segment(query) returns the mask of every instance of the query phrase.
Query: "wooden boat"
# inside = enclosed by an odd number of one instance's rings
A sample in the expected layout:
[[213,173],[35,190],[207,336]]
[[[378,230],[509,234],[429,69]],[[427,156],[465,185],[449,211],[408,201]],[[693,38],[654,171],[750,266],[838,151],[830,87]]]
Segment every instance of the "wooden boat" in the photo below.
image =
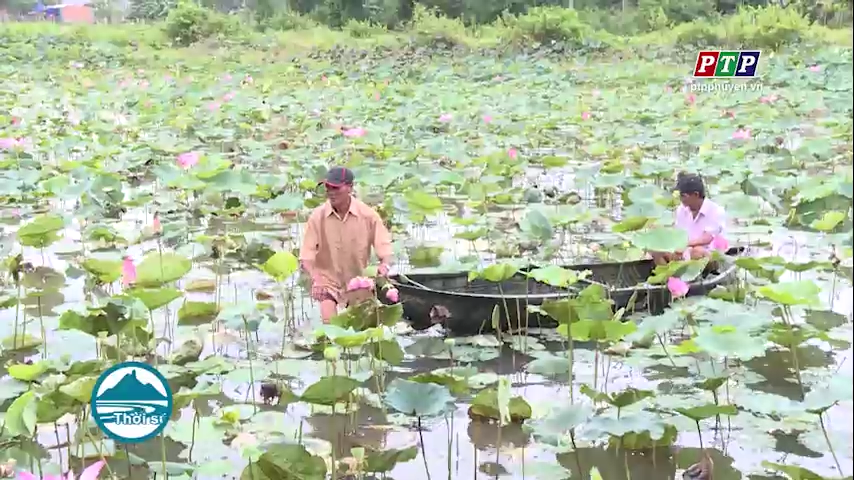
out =
[[[501,284],[500,291],[498,284],[481,279],[468,282],[468,272],[393,275],[390,280],[398,290],[405,317],[415,329],[424,329],[440,322],[455,335],[469,335],[492,331],[491,318],[494,307],[500,304],[502,330],[513,329],[526,326],[532,328],[553,328],[558,324],[551,318],[526,312],[529,305],[538,306],[547,300],[571,297],[592,283],[599,283],[606,287],[615,310],[627,307],[634,297],[632,312],[644,311],[654,315],[662,312],[670,305],[672,298],[666,285],[645,285],[655,266],[651,259],[628,262],[598,263],[565,266],[564,268],[580,271],[589,270],[592,275],[567,289],[560,289],[534,280],[520,273]],[[735,258],[745,250],[740,247],[730,249],[716,270],[704,272],[698,279],[690,283],[687,296],[704,296],[717,286],[726,284],[734,280],[736,271]]]

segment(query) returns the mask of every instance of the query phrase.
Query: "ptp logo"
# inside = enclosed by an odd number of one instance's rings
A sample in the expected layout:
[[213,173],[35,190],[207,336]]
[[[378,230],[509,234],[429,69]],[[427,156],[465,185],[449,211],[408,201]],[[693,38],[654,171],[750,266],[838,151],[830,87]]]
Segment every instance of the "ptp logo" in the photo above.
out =
[[696,62],[693,77],[716,78],[725,78],[734,77],[751,78],[756,76],[756,70],[761,51],[703,51],[699,52]]

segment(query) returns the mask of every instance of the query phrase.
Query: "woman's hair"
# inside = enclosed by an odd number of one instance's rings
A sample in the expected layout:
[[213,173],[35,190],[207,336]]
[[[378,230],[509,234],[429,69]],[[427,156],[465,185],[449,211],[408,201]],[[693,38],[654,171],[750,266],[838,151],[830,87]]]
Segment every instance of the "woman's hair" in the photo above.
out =
[[689,194],[694,193],[698,194],[698,197],[705,198],[706,192],[704,183],[700,175],[681,172],[677,175],[677,184],[676,189],[681,193]]

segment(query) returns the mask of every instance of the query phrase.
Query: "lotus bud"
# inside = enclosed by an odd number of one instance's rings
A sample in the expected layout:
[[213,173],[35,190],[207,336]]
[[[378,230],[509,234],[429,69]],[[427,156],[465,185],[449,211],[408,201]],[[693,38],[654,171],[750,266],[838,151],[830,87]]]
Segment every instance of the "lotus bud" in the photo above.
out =
[[341,355],[340,351],[337,347],[331,346],[333,347],[328,347],[324,349],[323,355],[325,360],[333,363],[339,360]]
[[399,291],[395,288],[391,288],[386,291],[386,298],[390,301],[396,303],[400,302],[399,301]]

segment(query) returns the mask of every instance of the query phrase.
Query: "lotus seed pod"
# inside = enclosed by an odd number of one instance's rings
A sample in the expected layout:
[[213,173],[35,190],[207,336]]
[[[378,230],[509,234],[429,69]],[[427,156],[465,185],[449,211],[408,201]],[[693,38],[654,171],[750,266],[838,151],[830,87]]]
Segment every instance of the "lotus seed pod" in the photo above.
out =
[[447,338],[449,339],[445,339],[444,342],[446,346],[451,347],[455,346],[456,342],[455,339],[451,338]]

